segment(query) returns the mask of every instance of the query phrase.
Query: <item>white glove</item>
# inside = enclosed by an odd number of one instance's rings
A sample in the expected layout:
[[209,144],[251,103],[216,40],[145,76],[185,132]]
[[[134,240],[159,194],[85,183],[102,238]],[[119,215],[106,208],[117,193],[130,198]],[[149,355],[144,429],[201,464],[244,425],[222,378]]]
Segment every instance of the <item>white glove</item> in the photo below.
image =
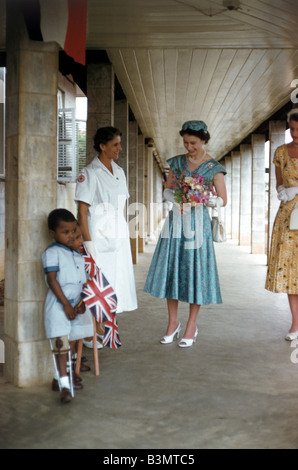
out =
[[277,194],[278,192],[277,197],[278,199],[283,202],[287,202],[288,198],[287,200],[287,195],[285,189],[286,188],[282,185],[280,185],[277,189]]
[[223,200],[222,198],[218,196],[218,197],[211,196],[209,199],[208,206],[212,208],[218,207],[222,207],[223,205]]
[[298,186],[294,187],[290,187],[285,189],[288,198],[288,202],[289,201],[293,200],[298,193]]
[[164,192],[163,194],[165,199],[170,202],[174,203],[176,202],[174,198],[174,191],[168,188],[166,188],[165,190],[164,188]]
[[277,189],[278,195],[278,199],[283,202],[287,202],[293,200],[298,193],[298,186],[294,187],[286,188],[282,185],[280,185]]
[[96,251],[93,241],[86,241],[84,242],[87,249],[93,258],[95,262],[96,259]]
[[279,185],[281,186],[278,186],[277,191],[279,193],[285,190],[285,187],[283,185]]

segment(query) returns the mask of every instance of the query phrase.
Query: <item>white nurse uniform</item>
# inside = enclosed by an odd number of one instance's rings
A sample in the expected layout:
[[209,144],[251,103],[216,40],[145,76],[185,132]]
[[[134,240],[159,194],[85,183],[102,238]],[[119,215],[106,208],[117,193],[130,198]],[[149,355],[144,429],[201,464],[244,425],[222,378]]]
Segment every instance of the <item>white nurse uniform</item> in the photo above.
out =
[[114,289],[118,300],[117,313],[134,310],[137,308],[137,300],[130,243],[128,228],[124,215],[125,202],[129,197],[124,170],[112,160],[112,174],[103,164],[97,156],[80,174],[76,187],[75,200],[89,204],[87,217],[89,232],[96,251],[96,262]]

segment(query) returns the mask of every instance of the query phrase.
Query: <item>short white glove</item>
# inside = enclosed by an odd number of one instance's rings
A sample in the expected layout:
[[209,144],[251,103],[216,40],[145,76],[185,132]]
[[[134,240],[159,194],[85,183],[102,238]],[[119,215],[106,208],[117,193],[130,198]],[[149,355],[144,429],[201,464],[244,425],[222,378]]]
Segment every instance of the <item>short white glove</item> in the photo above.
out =
[[279,185],[281,186],[278,186],[277,191],[279,193],[285,190],[285,187],[283,185]]
[[287,196],[285,188],[283,185],[280,185],[277,189],[277,197],[280,201],[285,202],[287,202]]
[[164,192],[163,194],[165,199],[170,202],[174,203],[176,202],[174,198],[174,191],[168,188],[166,188],[165,190],[164,188]]
[[223,205],[223,200],[222,198],[218,196],[218,197],[211,196],[209,199],[208,206],[212,208],[218,207],[222,207]]
[[84,242],[87,249],[93,258],[95,262],[96,259],[96,251],[93,241],[86,241]]
[[286,188],[282,185],[280,185],[277,189],[278,196],[277,196],[279,200],[283,202],[287,202],[293,200],[298,193],[298,186],[294,187]]
[[293,200],[298,193],[298,186],[294,187],[290,187],[285,189],[288,198],[288,202],[289,201]]

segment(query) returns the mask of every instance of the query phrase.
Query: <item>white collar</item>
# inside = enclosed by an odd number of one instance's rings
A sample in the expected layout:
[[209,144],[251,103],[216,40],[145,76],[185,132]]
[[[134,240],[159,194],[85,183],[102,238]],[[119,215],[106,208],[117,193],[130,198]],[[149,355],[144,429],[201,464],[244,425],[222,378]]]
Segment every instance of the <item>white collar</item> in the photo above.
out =
[[116,175],[116,174],[120,168],[119,165],[114,162],[114,160],[111,161],[111,162],[113,173],[109,170],[107,168],[100,160],[98,156],[93,159],[93,162],[92,162],[96,169],[100,169],[105,172],[109,175],[115,179],[119,180],[119,179]]

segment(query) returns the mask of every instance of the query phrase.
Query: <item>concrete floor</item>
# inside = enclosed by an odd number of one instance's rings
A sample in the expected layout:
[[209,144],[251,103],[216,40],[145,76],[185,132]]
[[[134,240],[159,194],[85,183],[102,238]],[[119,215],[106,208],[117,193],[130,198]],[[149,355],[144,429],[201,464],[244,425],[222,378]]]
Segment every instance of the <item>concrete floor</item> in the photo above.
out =
[[[298,365],[294,345],[283,340],[290,324],[290,315],[286,296],[270,293],[264,290],[266,269],[264,256],[250,255],[247,248],[239,247],[233,242],[215,245],[224,303],[218,306],[203,307],[198,320],[199,334],[197,343],[190,349],[179,349],[176,342],[170,345],[160,345],[159,340],[166,330],[167,318],[166,303],[142,292],[147,271],[154,247],[148,247],[135,268],[139,305],[138,311],[121,314],[118,319],[120,335],[123,345],[119,350],[100,350],[100,377],[95,377],[92,372],[81,374],[84,380],[84,389],[76,394],[75,400],[70,405],[60,405],[58,395],[50,390],[50,386],[42,386],[30,389],[17,389],[0,378],[0,448],[55,449],[216,449],[298,449]],[[188,315],[188,306],[181,303],[180,318],[184,326]],[[93,367],[91,350],[83,351],[89,358],[89,364]]]

